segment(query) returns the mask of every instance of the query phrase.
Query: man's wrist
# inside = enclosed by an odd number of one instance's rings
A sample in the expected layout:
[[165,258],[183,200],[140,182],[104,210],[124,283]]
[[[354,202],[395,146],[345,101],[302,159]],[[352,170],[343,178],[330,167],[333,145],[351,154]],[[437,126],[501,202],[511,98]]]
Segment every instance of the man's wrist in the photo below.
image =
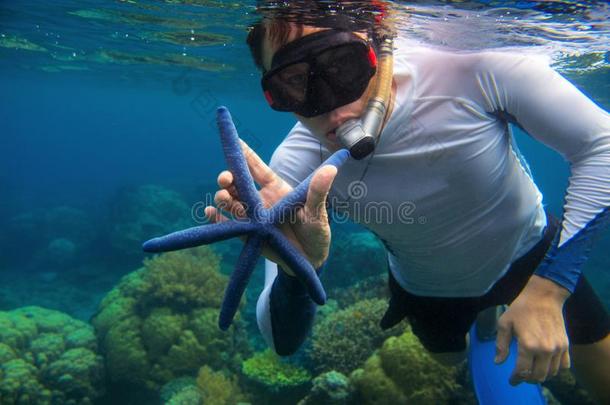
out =
[[[278,271],[277,280],[282,287],[288,291],[294,294],[302,293],[306,293],[306,288],[301,282],[293,273],[289,273],[285,271],[284,267],[278,264]],[[323,268],[326,263],[325,261],[320,267],[315,269],[317,275],[319,275]]]
[[278,274],[275,281],[281,288],[287,292],[292,295],[307,295],[307,291],[306,288],[297,277],[288,273],[284,271],[282,267],[278,265]]
[[532,275],[524,290],[526,290],[542,297],[551,298],[563,304],[568,297],[572,294],[564,287],[550,279],[536,275]]

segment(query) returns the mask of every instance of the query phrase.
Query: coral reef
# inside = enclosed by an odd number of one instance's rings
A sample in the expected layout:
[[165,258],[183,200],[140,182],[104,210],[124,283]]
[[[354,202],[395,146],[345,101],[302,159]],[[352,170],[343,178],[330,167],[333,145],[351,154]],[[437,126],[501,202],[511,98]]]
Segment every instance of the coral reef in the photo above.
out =
[[95,312],[102,298],[112,286],[118,282],[119,276],[106,271],[106,267],[99,263],[93,264],[62,272],[28,272],[0,271],[0,310],[9,310],[21,307],[34,305],[63,312],[79,320],[88,321]]
[[285,388],[299,386],[307,383],[311,377],[308,372],[304,369],[291,364],[283,360],[269,349],[262,352],[257,353],[242,363],[242,371],[244,376],[249,379],[257,382],[267,387],[272,391],[280,391]]
[[328,314],[314,326],[311,346],[307,351],[316,371],[321,372],[334,370],[344,373],[349,373],[356,368],[362,365],[367,358],[390,336],[400,334],[405,330],[406,324],[402,323],[386,331],[382,330],[378,324],[387,307],[387,303],[380,299],[366,299],[358,302],[342,310]]
[[4,231],[6,239],[0,254],[8,266],[18,267],[36,271],[64,271],[67,267],[74,266],[86,253],[96,236],[96,228],[91,226],[92,221],[86,213],[79,209],[67,206],[57,206],[19,214],[8,220]]
[[387,260],[385,250],[382,244],[374,234],[360,227],[353,229],[355,225],[334,225],[332,231],[332,244],[325,270],[321,275],[324,286],[329,289],[348,286],[369,277],[387,273]]
[[108,233],[110,243],[117,254],[127,257],[141,256],[141,243],[148,238],[193,225],[191,214],[191,209],[177,192],[157,185],[145,185],[132,189],[124,189],[119,192],[112,204],[112,209]]
[[308,395],[303,400],[299,401],[298,405],[315,405],[319,404],[332,405],[344,405],[348,403],[352,394],[351,388],[348,377],[341,373],[336,371],[330,371],[317,376],[313,381],[313,385]]
[[38,307],[31,306],[21,308],[8,312],[0,312],[0,404],[65,404],[70,405],[91,404],[103,394],[104,369],[102,357],[96,354],[97,344],[92,328],[88,325],[59,312]]
[[228,377],[225,373],[213,371],[209,366],[202,366],[196,378],[190,377],[181,377],[173,380],[164,385],[161,390],[160,395],[161,402],[166,405],[231,405],[242,403],[245,398],[238,385],[236,376]]
[[199,371],[196,381],[197,388],[198,388],[205,404],[208,405],[231,405],[240,402],[244,397],[239,387],[235,376],[228,377],[220,372],[216,372],[207,366],[203,366]]
[[370,276],[346,287],[333,288],[329,293],[337,302],[340,308],[345,308],[358,302],[365,299],[383,299],[387,301],[389,300],[390,296],[388,285],[387,275],[386,273]]
[[189,250],[165,254],[145,261],[143,268],[124,277],[118,285],[102,300],[98,312],[92,319],[112,384],[129,384],[134,387],[155,391],[162,385],[180,376],[194,375],[203,364],[218,370],[227,369],[237,371],[244,355],[250,352],[240,326],[225,333],[218,329],[217,322],[226,277],[218,272],[218,257],[207,247]]
[[363,368],[357,369],[351,374],[350,379],[356,392],[357,404],[384,404],[399,403],[432,404],[449,403],[456,391],[463,389],[456,381],[456,367],[444,367],[432,359],[409,329],[400,336],[387,339],[379,351],[367,360]]
[[160,395],[161,403],[165,405],[203,405],[203,398],[201,393],[196,384],[196,381],[194,377],[180,377],[165,384],[160,391]]
[[261,403],[272,403],[293,404],[303,397],[307,391],[311,376],[307,370],[290,363],[285,359],[281,358],[269,349],[257,353],[252,357],[243,362],[242,367],[242,374],[245,380],[246,385],[255,396],[263,401]]
[[567,404],[574,404],[591,405],[595,403],[587,392],[576,380],[572,372],[568,370],[562,370],[557,376],[545,382],[544,386],[550,390],[554,397],[562,403]]

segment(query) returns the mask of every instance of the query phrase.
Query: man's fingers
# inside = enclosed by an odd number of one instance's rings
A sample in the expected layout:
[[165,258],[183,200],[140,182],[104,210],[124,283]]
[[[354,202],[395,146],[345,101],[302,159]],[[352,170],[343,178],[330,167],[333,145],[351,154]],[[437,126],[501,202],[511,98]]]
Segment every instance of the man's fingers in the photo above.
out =
[[214,200],[215,203],[219,209],[230,213],[234,216],[240,218],[245,217],[245,208],[241,202],[233,198],[227,190],[220,190],[216,192]]
[[233,185],[233,176],[231,172],[227,170],[223,170],[218,176],[217,181],[219,187],[225,189]]
[[269,185],[276,181],[277,181],[278,177],[264,162],[244,141],[240,139],[242,150],[246,158],[247,163],[253,178],[262,188]]
[[238,194],[233,181],[233,176],[231,172],[226,170],[219,174],[217,181],[219,187],[228,191],[230,195],[234,198],[238,198]]
[[559,353],[555,355],[554,355],[550,363],[548,374],[548,377],[553,377],[557,375],[559,371],[561,365],[561,361],[564,353]]
[[316,172],[312,178],[307,195],[306,206],[308,214],[314,217],[310,219],[320,219],[326,217],[326,199],[337,173],[337,167],[330,165],[326,165],[316,171]]
[[543,382],[546,380],[551,364],[553,357],[552,353],[538,353],[534,358],[532,365],[531,371],[531,375],[526,380],[530,382]]
[[217,209],[216,208],[211,206],[207,206],[204,210],[204,212],[209,221],[213,223],[218,223],[230,220],[225,216]]
[[534,363],[534,359],[533,352],[525,348],[525,344],[519,344],[518,355],[516,365],[510,377],[509,382],[512,385],[517,385],[522,382],[531,379],[533,371]]
[[498,322],[496,341],[496,352],[494,360],[495,364],[500,364],[505,361],[509,353],[509,349],[512,338],[512,329],[510,325],[504,322],[504,324],[501,318]]
[[571,366],[571,362],[570,357],[569,350],[566,350],[563,354],[561,359],[560,366],[563,369],[569,369]]

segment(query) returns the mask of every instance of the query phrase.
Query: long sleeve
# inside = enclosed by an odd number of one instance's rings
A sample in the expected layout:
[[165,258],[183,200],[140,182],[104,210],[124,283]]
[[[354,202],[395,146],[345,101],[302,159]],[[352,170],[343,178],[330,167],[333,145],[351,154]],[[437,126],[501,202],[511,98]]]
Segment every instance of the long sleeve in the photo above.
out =
[[[528,134],[559,152],[570,164],[571,174],[565,200],[561,234],[556,244],[555,259],[562,257],[559,253],[565,244],[580,233],[581,239],[577,262],[572,262],[569,266],[553,265],[547,259],[547,265],[540,268],[537,274],[552,279],[572,292],[581,270],[574,268],[582,265],[591,246],[589,233],[600,227],[598,222],[606,222],[603,212],[610,204],[610,115],[582,93],[567,80],[543,62],[536,59],[506,54],[485,54],[477,73],[477,80],[489,112],[500,112],[514,119]],[[598,217],[597,223],[591,222]]]
[[257,301],[257,321],[259,329],[268,345],[279,355],[289,355],[295,352],[302,344],[312,327],[316,309],[316,305],[309,296],[305,288],[297,279],[287,275],[282,271],[278,271],[278,265],[266,259],[265,264],[265,286]]

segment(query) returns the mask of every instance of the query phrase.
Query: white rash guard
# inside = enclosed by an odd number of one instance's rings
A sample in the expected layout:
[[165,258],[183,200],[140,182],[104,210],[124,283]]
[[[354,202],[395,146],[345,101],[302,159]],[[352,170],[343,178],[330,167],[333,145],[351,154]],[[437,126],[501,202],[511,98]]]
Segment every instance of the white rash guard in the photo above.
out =
[[[525,253],[539,241],[546,223],[541,195],[515,145],[505,120],[498,118],[497,113],[515,120],[530,135],[562,154],[571,163],[571,175],[565,203],[560,244],[565,242],[610,204],[610,116],[543,61],[517,54],[500,52],[455,53],[405,45],[399,41],[394,57],[394,78],[398,87],[394,109],[371,160],[351,160],[340,169],[329,197],[334,208],[377,234],[386,243],[392,275],[404,289],[416,295],[446,297],[469,297],[483,295],[505,272],[513,261]],[[304,126],[298,123],[275,151],[269,166],[293,186],[305,178],[330,154]],[[268,295],[277,267],[268,261],[266,283],[257,307],[259,326],[271,347]]]

